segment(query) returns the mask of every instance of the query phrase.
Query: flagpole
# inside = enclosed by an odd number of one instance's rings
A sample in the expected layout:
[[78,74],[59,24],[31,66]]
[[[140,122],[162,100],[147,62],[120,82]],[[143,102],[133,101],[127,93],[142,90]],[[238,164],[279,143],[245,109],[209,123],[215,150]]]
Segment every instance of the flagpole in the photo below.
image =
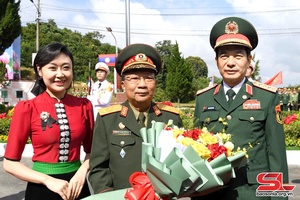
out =
[[[107,31],[111,33],[115,41],[115,55],[116,59],[118,57],[118,53],[117,40],[115,36],[112,31],[112,28],[110,27],[106,27]],[[117,78],[116,65],[114,68],[114,92],[116,95],[117,91]]]
[[90,58],[89,61],[89,71],[88,84],[88,95],[90,95],[91,89],[91,81],[92,83],[91,78],[91,67]]

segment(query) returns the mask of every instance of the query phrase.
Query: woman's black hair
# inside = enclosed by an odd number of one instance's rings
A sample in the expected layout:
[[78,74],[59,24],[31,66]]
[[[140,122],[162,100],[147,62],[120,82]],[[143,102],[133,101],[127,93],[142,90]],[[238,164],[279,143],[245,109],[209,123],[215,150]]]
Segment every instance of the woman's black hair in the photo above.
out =
[[73,56],[69,49],[65,46],[64,45],[57,42],[55,42],[47,45],[43,47],[38,51],[36,56],[34,60],[34,64],[33,65],[36,77],[36,80],[34,85],[31,91],[35,96],[37,96],[42,93],[47,89],[43,80],[39,75],[38,70],[38,66],[41,70],[41,68],[48,64],[53,60],[60,54],[62,53],[69,57],[71,59],[72,65],[72,71],[74,75],[74,61]]

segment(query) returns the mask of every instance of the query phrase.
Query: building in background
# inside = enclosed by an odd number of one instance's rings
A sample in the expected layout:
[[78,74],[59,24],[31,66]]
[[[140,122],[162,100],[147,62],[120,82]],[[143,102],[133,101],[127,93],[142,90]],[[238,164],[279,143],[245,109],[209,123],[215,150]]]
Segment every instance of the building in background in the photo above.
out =
[[15,39],[11,46],[7,49],[5,51],[1,56],[0,54],[0,59],[1,67],[6,70],[1,70],[5,73],[0,74],[0,103],[3,104],[12,106],[16,105],[17,102],[21,100],[29,99],[33,97],[29,92],[32,87],[33,87],[34,81],[21,81],[21,65],[20,61],[21,59],[20,54],[21,38],[20,36]]

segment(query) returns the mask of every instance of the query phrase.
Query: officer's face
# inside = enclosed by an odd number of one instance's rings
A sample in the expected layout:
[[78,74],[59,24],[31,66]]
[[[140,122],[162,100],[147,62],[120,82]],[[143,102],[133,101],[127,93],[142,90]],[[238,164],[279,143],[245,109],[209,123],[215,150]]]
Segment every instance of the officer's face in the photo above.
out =
[[102,70],[97,70],[96,73],[97,79],[101,82],[105,80],[107,75],[106,71]]
[[246,47],[235,45],[227,45],[229,46],[225,46],[219,47],[217,56],[216,61],[219,71],[225,83],[232,87],[238,84],[242,81],[246,74],[248,68],[250,64],[252,56],[251,55],[247,55],[245,48]]
[[131,72],[127,72],[125,76],[124,77],[124,81],[122,81],[122,86],[123,90],[124,90],[129,102],[135,107],[142,110],[149,107],[156,90],[156,84],[155,75],[153,71],[151,70],[136,70]]

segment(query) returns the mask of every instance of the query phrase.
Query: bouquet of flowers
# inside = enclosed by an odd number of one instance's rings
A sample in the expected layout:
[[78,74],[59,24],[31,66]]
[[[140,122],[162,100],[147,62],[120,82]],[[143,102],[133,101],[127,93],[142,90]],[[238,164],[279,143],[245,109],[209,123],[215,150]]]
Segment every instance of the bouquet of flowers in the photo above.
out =
[[172,125],[170,120],[167,126],[161,122],[152,122],[152,127],[148,129],[142,128],[140,132],[143,139],[142,150],[142,172],[135,172],[129,178],[132,188],[99,194],[93,198],[90,197],[85,200],[103,199],[102,200],[110,199],[145,200],[156,200],[160,199],[167,200],[183,197],[187,197],[205,195],[223,188],[231,179],[236,177],[235,173],[235,169],[244,166],[247,161],[246,156],[246,150],[242,150],[238,148],[234,152],[234,144],[230,141],[231,135],[224,132],[216,134],[209,132],[207,128],[187,130]]
[[[235,169],[245,165],[246,161],[246,151],[238,148],[233,152],[234,145],[230,140],[230,135],[225,133],[210,133],[207,128],[187,130],[172,126],[171,120],[166,128],[165,124],[160,122],[153,122],[153,126],[149,129],[143,128],[140,131],[144,141],[142,145],[143,156],[142,159],[142,168],[145,173],[134,173],[131,178],[132,189],[127,190],[125,197],[127,199],[158,199],[158,197],[149,198],[147,195],[153,194],[153,190],[161,199],[169,199],[181,197],[204,195],[220,189],[228,183],[231,178],[235,178]],[[149,190],[145,190],[147,184]],[[148,186],[151,183],[152,188]]]

